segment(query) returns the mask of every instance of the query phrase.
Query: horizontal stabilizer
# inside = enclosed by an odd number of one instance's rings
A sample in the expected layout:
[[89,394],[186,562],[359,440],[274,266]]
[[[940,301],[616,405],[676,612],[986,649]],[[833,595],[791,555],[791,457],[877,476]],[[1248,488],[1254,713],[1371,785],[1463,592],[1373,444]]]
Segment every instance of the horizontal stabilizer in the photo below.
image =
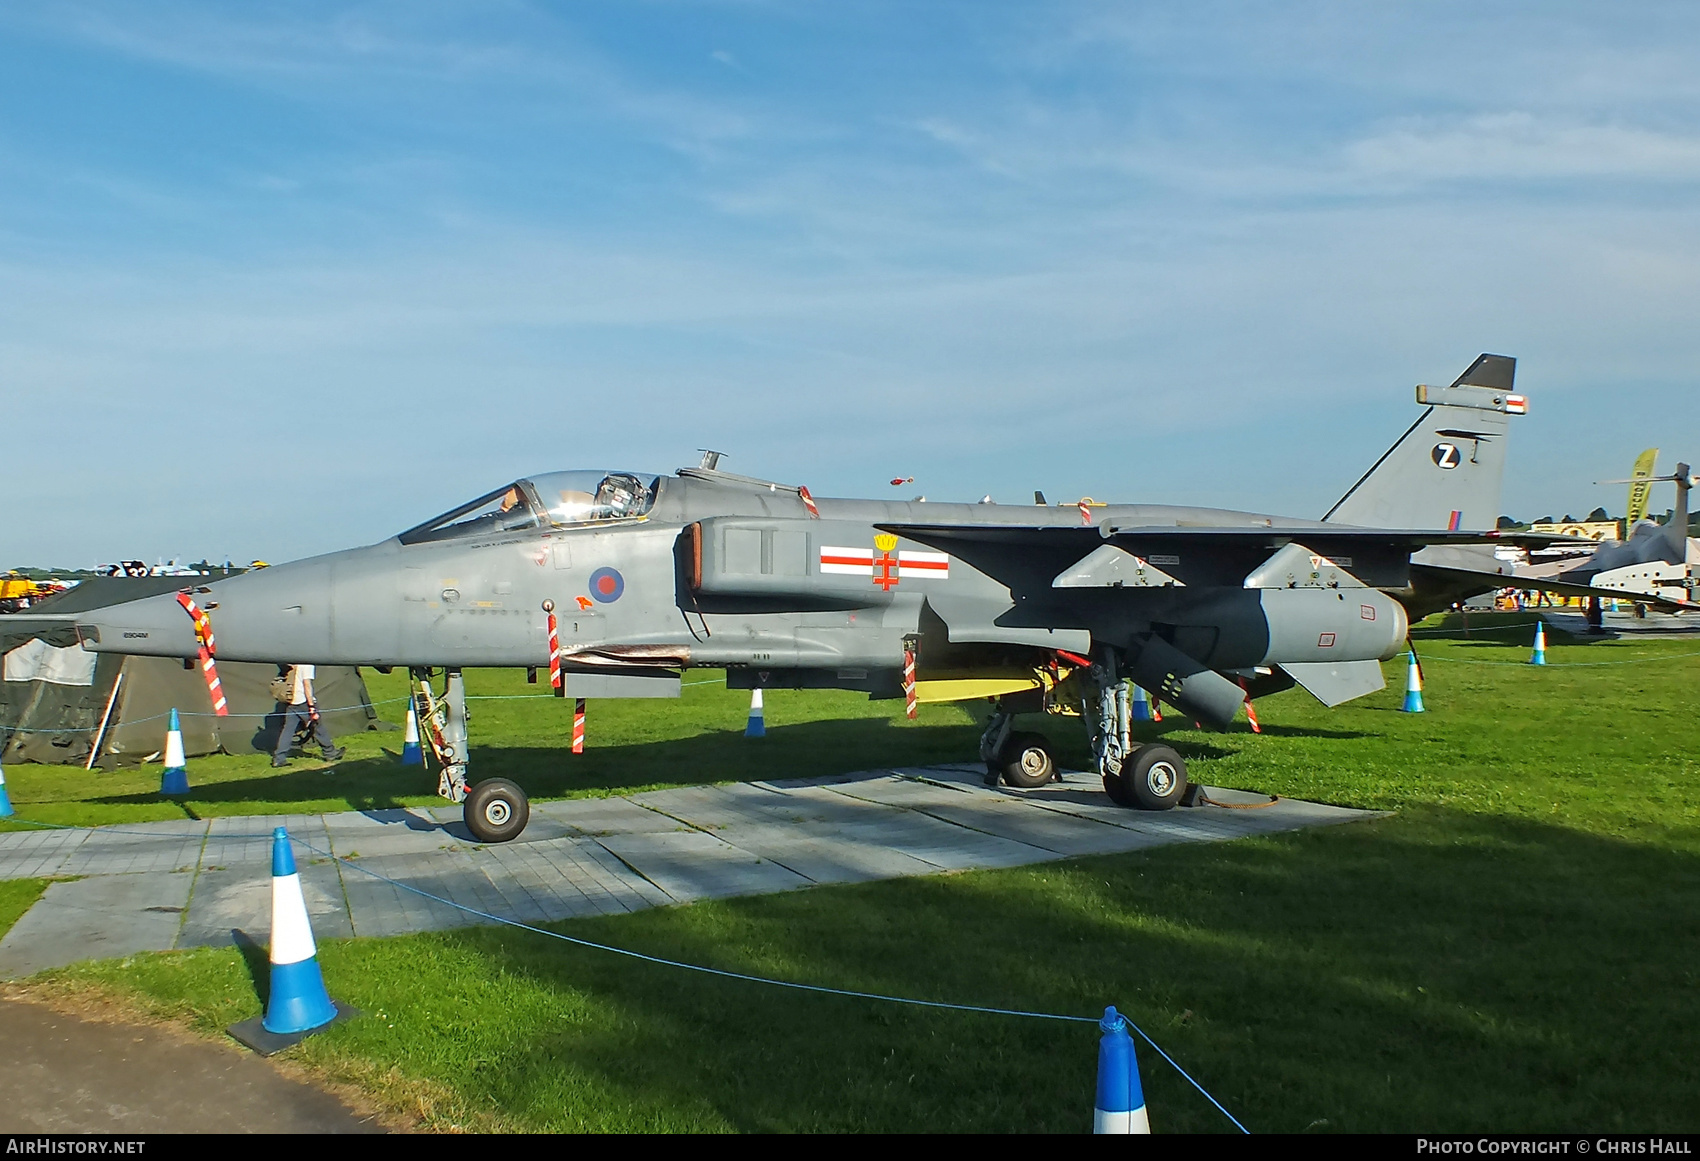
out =
[[1332,707],[1377,691],[1385,687],[1385,681],[1379,661],[1363,660],[1348,662],[1291,663],[1279,667],[1327,707]]

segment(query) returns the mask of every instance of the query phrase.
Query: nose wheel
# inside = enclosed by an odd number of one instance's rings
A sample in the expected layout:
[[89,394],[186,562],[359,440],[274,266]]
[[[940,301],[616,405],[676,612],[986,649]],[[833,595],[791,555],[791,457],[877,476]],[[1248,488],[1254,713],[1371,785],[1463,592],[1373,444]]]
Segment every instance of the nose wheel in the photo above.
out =
[[468,829],[479,842],[498,843],[510,841],[523,831],[529,819],[529,799],[517,784],[505,779],[495,778],[476,783],[467,794],[463,806],[463,818]]

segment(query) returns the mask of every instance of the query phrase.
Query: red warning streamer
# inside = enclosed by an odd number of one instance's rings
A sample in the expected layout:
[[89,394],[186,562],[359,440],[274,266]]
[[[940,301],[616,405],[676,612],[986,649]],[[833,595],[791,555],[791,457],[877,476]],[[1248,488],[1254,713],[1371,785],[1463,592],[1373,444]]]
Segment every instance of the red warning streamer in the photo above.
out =
[[1249,689],[1245,679],[1241,678],[1239,683],[1245,693],[1244,706],[1249,723],[1254,734],[1261,734],[1261,728],[1254,709],[1252,700],[1249,695]]
[[544,606],[546,613],[549,656],[549,677],[551,686],[560,697],[562,689],[562,677],[558,633],[558,621],[552,601],[545,601]]
[[217,672],[214,657],[216,649],[211,623],[207,613],[198,607],[187,591],[180,591],[177,595],[177,601],[193,619],[200,663],[214,712],[218,716],[228,716],[228,706]]
[[817,505],[806,486],[799,486],[797,492],[809,514],[810,518],[821,519]]
[[575,702],[572,737],[572,753],[581,755],[584,751],[585,733],[586,699],[577,698]]
[[916,669],[916,662],[914,650],[906,648],[904,652],[903,677],[902,681],[905,700],[907,717],[912,720],[916,719],[918,710],[918,698],[915,673]]

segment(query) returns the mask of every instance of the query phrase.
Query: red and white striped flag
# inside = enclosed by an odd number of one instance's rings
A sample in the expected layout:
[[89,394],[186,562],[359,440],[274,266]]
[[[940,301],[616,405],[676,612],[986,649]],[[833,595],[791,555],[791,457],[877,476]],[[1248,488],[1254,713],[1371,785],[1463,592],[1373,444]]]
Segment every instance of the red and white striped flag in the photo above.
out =
[[187,591],[180,591],[177,595],[178,602],[191,617],[194,625],[200,663],[214,712],[218,716],[228,716],[228,706],[216,668],[215,655],[216,648],[209,616],[197,606]]
[[551,686],[559,696],[562,689],[562,679],[558,633],[558,620],[552,601],[544,601],[544,607],[547,618],[547,630],[549,657],[549,677]]

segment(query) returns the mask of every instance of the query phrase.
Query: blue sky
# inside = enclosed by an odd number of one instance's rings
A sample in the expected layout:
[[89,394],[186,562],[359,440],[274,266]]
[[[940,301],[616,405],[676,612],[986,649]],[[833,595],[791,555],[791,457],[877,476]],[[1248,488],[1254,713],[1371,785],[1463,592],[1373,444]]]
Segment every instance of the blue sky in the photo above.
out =
[[1649,444],[1696,460],[1700,298],[1700,7],[1685,4],[643,3],[200,4],[164,0],[0,8],[0,408],[7,482],[0,565],[179,556],[287,559],[380,538],[520,473],[579,465],[671,470],[716,446],[729,469],[808,485],[818,494],[1102,498],[1210,504],[1319,515],[1414,416],[1413,384],[1449,381],[1483,350],[1515,355],[1532,414],[1516,424],[1504,508],[1523,517],[1623,504],[1622,488],[1597,488]]

